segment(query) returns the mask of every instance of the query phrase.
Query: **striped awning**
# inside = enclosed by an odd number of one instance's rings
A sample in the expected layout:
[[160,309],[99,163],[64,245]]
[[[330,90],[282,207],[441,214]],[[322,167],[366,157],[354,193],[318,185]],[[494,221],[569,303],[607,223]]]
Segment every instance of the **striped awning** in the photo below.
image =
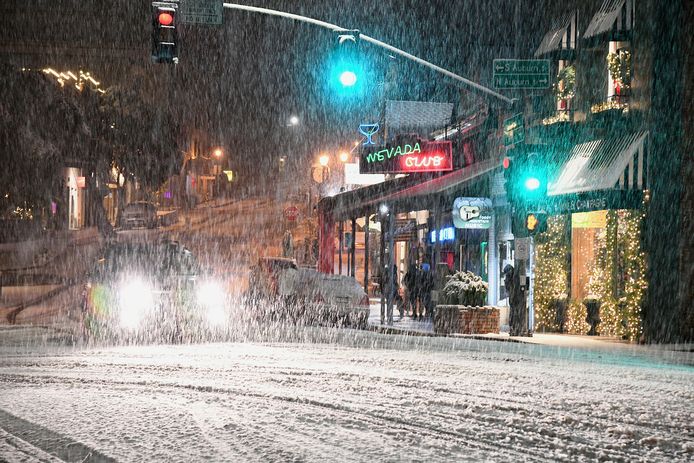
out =
[[539,57],[557,50],[564,49],[575,49],[577,33],[576,31],[577,19],[577,11],[567,13],[557,20],[553,22],[550,31],[546,33],[540,45],[533,55]]
[[642,131],[623,136],[595,140],[575,145],[571,150],[565,162],[559,166],[554,181],[550,180],[548,187],[548,194],[552,196],[565,194],[600,190],[617,189],[646,189],[646,172],[647,160],[646,143],[648,132]]
[[596,12],[584,33],[583,38],[585,39],[603,34],[615,28],[621,31],[633,29],[633,0],[604,0],[600,10]]

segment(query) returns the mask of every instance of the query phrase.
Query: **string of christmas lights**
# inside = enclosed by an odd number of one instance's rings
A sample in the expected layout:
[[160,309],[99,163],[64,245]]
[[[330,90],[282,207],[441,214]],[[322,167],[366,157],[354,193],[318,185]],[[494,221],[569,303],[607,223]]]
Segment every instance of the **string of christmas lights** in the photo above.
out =
[[593,243],[593,261],[591,273],[586,284],[587,294],[583,300],[568,300],[569,243],[567,229],[570,223],[565,216],[549,217],[548,230],[541,236],[536,246],[535,308],[536,314],[536,331],[559,331],[557,311],[566,306],[565,331],[574,334],[586,334],[591,327],[586,321],[587,310],[583,302],[593,298],[600,302],[600,323],[597,330],[601,335],[618,337],[634,341],[642,335],[642,303],[647,286],[646,275],[646,257],[641,245],[641,236],[648,195],[646,192],[643,209],[639,210],[608,210],[605,228],[597,231]]
[[568,220],[566,216],[553,216],[548,218],[547,231],[538,237],[538,242],[535,248],[536,252],[535,281],[534,298],[536,331],[558,331],[560,327],[557,315],[559,304],[566,304],[568,297],[568,244],[566,238]]

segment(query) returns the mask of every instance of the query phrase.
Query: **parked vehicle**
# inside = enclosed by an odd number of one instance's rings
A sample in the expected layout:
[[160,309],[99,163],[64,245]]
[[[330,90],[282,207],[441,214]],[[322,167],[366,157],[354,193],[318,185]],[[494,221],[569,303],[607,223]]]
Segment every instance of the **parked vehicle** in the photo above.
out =
[[290,268],[297,269],[298,265],[294,259],[281,257],[261,257],[258,261],[251,269],[249,276],[249,286],[247,296],[251,299],[276,299],[278,292],[278,277],[281,272]]
[[265,318],[310,324],[366,328],[369,314],[369,299],[362,287],[354,278],[342,275],[323,274],[312,268],[299,268],[293,259],[275,258],[263,258],[251,271],[249,294],[253,294],[252,309],[259,318]]
[[177,341],[220,333],[228,326],[227,295],[219,284],[204,274],[191,252],[179,243],[172,241],[165,241],[158,243],[116,243],[107,247],[91,273],[83,293],[83,321],[84,333],[87,338],[132,339],[149,341],[156,340]]
[[140,201],[136,201],[125,206],[122,212],[120,220],[120,225],[122,229],[141,228],[153,228],[157,227],[158,223],[157,209],[156,205],[150,202]]

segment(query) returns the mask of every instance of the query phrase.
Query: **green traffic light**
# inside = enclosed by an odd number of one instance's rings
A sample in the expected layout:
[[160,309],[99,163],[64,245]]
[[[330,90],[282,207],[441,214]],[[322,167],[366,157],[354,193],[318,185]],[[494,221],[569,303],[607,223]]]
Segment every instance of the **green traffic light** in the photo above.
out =
[[344,98],[351,99],[355,97],[363,96],[367,88],[368,76],[368,65],[362,52],[360,52],[359,39],[359,32],[356,30],[341,30],[336,32],[337,42],[329,58],[327,69],[329,86],[333,96],[340,98]]
[[541,183],[540,180],[534,177],[529,177],[531,178],[526,179],[524,183],[525,188],[530,191],[532,191],[536,190],[540,187]]
[[340,83],[345,87],[350,87],[355,85],[357,81],[357,76],[354,72],[349,70],[345,70],[340,74],[339,79]]

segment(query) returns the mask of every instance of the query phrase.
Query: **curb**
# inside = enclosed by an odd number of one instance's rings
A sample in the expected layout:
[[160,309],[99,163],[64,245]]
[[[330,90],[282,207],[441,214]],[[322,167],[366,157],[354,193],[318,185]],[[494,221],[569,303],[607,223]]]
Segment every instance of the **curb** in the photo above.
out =
[[514,338],[504,338],[490,337],[478,334],[463,334],[459,333],[443,334],[405,329],[394,327],[388,327],[380,325],[369,325],[367,331],[377,332],[382,334],[393,335],[419,336],[422,337],[436,337],[462,339],[467,339],[502,342],[529,344],[535,344],[525,340]]
[[441,335],[431,332],[427,332],[410,330],[392,327],[386,327],[379,325],[370,325],[367,327],[367,331],[371,331],[389,335],[405,335],[409,336],[432,337],[446,337],[446,335]]

